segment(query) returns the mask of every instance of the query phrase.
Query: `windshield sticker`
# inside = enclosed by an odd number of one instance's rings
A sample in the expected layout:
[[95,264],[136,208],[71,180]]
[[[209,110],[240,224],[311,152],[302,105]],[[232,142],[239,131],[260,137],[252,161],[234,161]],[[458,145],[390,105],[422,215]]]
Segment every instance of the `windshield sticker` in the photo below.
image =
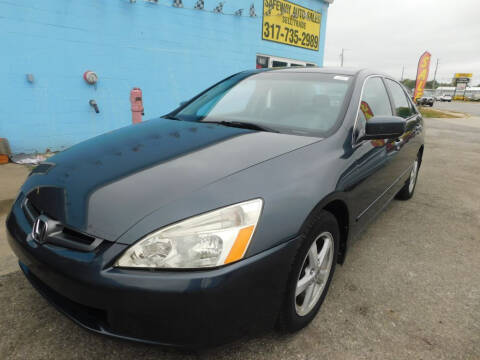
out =
[[337,80],[348,81],[350,77],[346,76],[334,76],[334,79]]

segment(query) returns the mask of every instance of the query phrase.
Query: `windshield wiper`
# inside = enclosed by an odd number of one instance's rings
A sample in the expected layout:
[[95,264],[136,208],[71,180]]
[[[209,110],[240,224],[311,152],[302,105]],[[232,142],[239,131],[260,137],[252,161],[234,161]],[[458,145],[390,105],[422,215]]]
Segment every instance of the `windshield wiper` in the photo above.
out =
[[176,120],[180,121],[182,120],[172,115],[166,115],[161,118],[163,118],[172,120]]
[[262,131],[278,133],[278,131],[268,127],[261,125],[253,123],[248,122],[232,121],[200,121],[203,123],[214,123],[226,126],[232,127],[249,129]]

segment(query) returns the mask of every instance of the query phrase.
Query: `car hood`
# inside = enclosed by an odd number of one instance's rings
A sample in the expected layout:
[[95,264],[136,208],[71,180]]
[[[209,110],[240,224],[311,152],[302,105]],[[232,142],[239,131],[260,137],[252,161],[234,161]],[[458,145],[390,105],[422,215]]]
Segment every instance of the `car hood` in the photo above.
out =
[[141,219],[161,207],[222,178],[300,147],[316,142],[319,138],[255,131],[212,124],[170,120],[159,118],[119,129],[80,143],[54,156],[33,171],[21,189],[38,210],[72,228],[104,239],[115,240]]

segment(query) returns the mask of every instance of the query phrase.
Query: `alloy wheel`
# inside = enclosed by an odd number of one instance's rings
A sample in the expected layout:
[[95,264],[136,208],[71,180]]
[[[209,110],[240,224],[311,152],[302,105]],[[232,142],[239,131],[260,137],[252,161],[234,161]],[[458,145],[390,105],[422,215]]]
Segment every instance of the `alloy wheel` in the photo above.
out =
[[408,189],[410,194],[413,192],[415,185],[417,177],[418,171],[418,158],[414,163],[411,171],[409,185]]
[[314,240],[306,255],[297,281],[295,293],[295,307],[296,313],[300,316],[305,316],[316,306],[327,284],[332,267],[334,251],[334,241],[331,232],[323,232]]

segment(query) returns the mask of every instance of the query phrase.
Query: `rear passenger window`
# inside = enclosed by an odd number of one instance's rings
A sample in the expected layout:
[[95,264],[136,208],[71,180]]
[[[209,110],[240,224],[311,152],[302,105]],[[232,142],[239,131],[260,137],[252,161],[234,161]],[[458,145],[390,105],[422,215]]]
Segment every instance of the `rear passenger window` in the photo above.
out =
[[366,122],[371,118],[375,116],[392,116],[392,111],[388,95],[382,79],[379,77],[373,77],[366,80],[363,91],[360,107],[360,111],[358,112],[357,125],[355,131],[355,138],[358,138],[364,135]]
[[415,114],[414,108],[411,105],[407,97],[407,95],[401,86],[397,83],[391,80],[386,79],[387,85],[392,95],[393,101],[395,105],[395,115],[403,118],[407,118]]

